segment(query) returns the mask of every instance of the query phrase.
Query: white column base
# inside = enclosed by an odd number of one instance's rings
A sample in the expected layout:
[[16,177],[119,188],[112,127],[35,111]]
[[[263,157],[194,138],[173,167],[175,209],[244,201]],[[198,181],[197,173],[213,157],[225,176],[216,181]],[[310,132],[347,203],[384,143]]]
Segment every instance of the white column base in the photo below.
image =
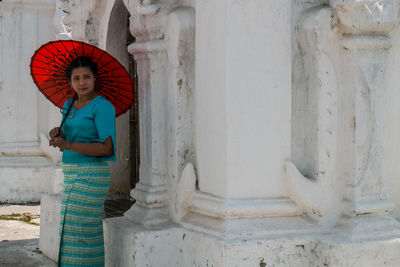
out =
[[59,241],[59,235],[60,215],[62,199],[62,194],[47,194],[42,197],[41,202],[40,225],[40,234],[39,247],[43,254],[54,261],[58,261]]
[[167,189],[165,185],[155,186],[146,185],[139,182],[136,186],[131,192],[131,196],[137,201],[129,210],[124,213],[124,217],[125,217],[135,223],[138,223],[149,227],[160,224],[164,224],[168,222],[168,194]]
[[135,223],[141,224],[147,227],[152,227],[156,225],[160,225],[168,223],[168,211],[167,207],[152,208],[144,207],[137,203],[135,203],[129,210],[124,213],[124,217],[131,221]]
[[0,203],[16,203],[39,202],[42,196],[47,193],[52,192],[57,188],[56,169],[56,165],[45,157],[41,156],[0,156]]
[[[373,217],[361,216],[342,220],[341,225],[325,232],[302,217],[284,218],[257,219],[239,220],[221,223],[225,228],[233,230],[231,226],[235,224],[243,229],[247,229],[247,235],[237,236],[227,232],[225,238],[219,238],[212,234],[203,233],[173,224],[156,229],[149,229],[141,225],[135,224],[123,217],[106,219],[104,223],[106,256],[106,266],[277,266],[400,266],[400,258],[398,254],[400,247],[400,224],[391,217],[386,215]],[[193,222],[199,222],[199,218],[193,218]]]

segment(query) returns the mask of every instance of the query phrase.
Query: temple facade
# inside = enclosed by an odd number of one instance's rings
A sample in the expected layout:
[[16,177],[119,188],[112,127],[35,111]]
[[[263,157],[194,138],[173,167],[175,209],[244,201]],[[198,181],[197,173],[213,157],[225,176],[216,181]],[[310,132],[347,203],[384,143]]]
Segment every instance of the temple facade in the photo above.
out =
[[[31,55],[40,43],[52,39],[71,39],[82,40],[103,48],[122,62],[137,80],[136,109],[118,119],[118,162],[112,165],[112,191],[129,195],[137,201],[123,216],[104,220],[106,266],[399,266],[400,232],[400,166],[397,162],[400,150],[398,114],[400,57],[399,0],[296,0],[290,1],[266,0],[202,0],[73,0],[41,1],[51,15],[45,23],[33,1],[2,0],[0,4],[1,17],[0,32],[2,56],[12,61],[17,55],[5,52],[6,14],[16,12],[13,1],[30,8],[29,14],[49,29],[45,36],[41,28],[30,29],[29,48],[20,53]],[[11,91],[13,86],[3,61],[0,92],[0,113],[8,119],[0,122],[14,127],[0,133],[0,148],[3,160],[10,160],[7,148],[28,144],[37,148],[35,156],[51,161],[49,176],[61,177],[56,152],[44,147],[46,130],[60,118],[46,110],[53,109],[38,96],[32,82],[23,87],[20,78],[14,82],[19,91],[26,90],[44,104],[20,107],[19,114],[39,114],[23,126],[8,113],[8,100],[21,95]],[[57,215],[61,194],[47,194],[42,199],[42,221],[41,250],[55,260],[57,253]],[[29,79],[28,66],[16,60],[21,66],[21,73]],[[31,128],[28,134],[22,126]]]

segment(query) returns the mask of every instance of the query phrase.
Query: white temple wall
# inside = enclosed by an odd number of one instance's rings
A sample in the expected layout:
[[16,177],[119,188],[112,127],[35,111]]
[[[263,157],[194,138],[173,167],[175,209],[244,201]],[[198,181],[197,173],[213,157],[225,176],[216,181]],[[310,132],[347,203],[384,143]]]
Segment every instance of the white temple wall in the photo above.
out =
[[[291,83],[291,68],[290,17],[288,3],[279,3],[272,1],[252,1],[246,2],[224,1],[217,5],[204,1],[197,3],[197,11],[211,14],[209,17],[204,16],[196,17],[196,117],[196,139],[199,188],[202,192],[229,198],[266,198],[281,197],[286,194],[282,172],[282,162],[290,157]],[[208,35],[212,38],[202,38]],[[275,132],[282,133],[276,136]],[[257,13],[251,13],[256,9]]]
[[[382,122],[396,116],[397,61],[392,58],[400,52],[396,41],[399,34],[396,29],[391,40],[386,36],[396,25],[397,1],[383,0],[384,8],[377,4],[370,14],[365,12],[375,1],[293,1],[289,4],[278,1],[154,1],[124,0],[131,15],[130,30],[137,40],[127,48],[138,62],[141,152],[140,180],[132,195],[137,202],[123,217],[104,220],[107,261],[108,265],[127,266],[135,265],[177,266],[213,264],[217,266],[244,265],[284,265],[291,266],[310,265],[373,266],[386,264],[397,267],[400,260],[396,252],[399,247],[400,225],[386,214],[392,207],[385,188],[385,174],[390,174],[392,189],[398,187],[395,177],[398,172],[395,149],[397,125],[392,125],[393,133]],[[102,38],[87,37],[95,31],[91,25],[85,38],[101,43]],[[84,20],[96,13],[94,8],[84,15]]]
[[[392,205],[385,192],[382,171],[382,118],[384,103],[381,99],[387,88],[382,74],[386,71],[385,63],[392,41],[385,35],[396,25],[398,7],[395,1],[387,0],[382,4],[367,1],[292,1],[292,17],[285,17],[290,9],[286,2],[262,9],[273,2],[249,1],[196,1],[196,84],[194,125],[196,142],[195,165],[187,164],[171,191],[167,200],[161,197],[152,181],[159,181],[147,173],[140,177],[145,189],[133,197],[141,201],[125,214],[125,218],[116,218],[105,221],[105,235],[109,263],[127,266],[134,264],[167,265],[205,265],[228,266],[233,265],[331,265],[351,266],[356,263],[365,266],[388,264],[394,266],[400,261],[394,252],[400,245],[392,240],[399,235],[399,224],[386,214]],[[164,39],[166,14],[175,2],[153,1],[126,1],[132,15],[131,30],[134,35],[141,37],[139,42],[130,46],[130,53],[142,53],[144,66],[138,74],[150,82],[141,85],[152,93],[144,97],[163,96],[154,91],[160,84],[160,79],[172,80],[176,78],[156,67],[165,66]],[[271,149],[266,155],[277,160],[279,153],[289,151],[288,161],[280,163],[285,171],[281,180],[278,175],[265,175],[263,167],[269,170],[275,169],[275,162],[266,160],[263,166],[247,166],[246,158],[254,159],[250,152],[244,149],[244,161],[236,152],[242,142],[251,145],[258,140],[261,147],[274,139],[280,146],[291,131],[291,148]],[[266,45],[278,40],[264,40],[256,34],[279,29],[273,37],[280,39],[290,36],[293,41],[293,59],[289,58],[295,71],[291,78],[282,81],[274,68],[266,75],[261,70],[272,62],[278,67],[289,65],[281,50],[262,51],[248,36],[260,38]],[[147,135],[144,141],[156,154],[146,158],[147,162],[157,167],[161,160],[163,139]],[[266,106],[250,105],[259,100],[247,101],[256,95],[263,99],[263,93],[275,99],[271,105],[290,118],[279,121],[273,120],[275,113]],[[266,135],[266,139],[248,139],[257,134],[235,126],[234,119],[239,118],[247,113],[245,124]],[[276,80],[284,83],[289,81],[289,89],[294,84],[289,98],[269,90]],[[161,219],[153,225],[149,223],[160,209],[161,203],[170,202],[170,215],[158,213],[159,217],[172,218],[177,225]],[[252,117],[270,122],[276,132],[265,131],[265,125],[253,125]],[[150,131],[154,133],[153,119],[160,120],[151,108],[146,110]],[[241,73],[235,69],[238,59],[246,65]],[[279,23],[261,26],[270,16]],[[278,195],[266,194],[269,184]],[[270,51],[276,52],[282,57],[266,56]],[[150,106],[158,103],[151,99],[143,102]],[[358,32],[354,36],[342,34],[342,31]],[[243,113],[238,112],[241,103],[247,108]],[[256,190],[246,190],[255,184],[261,187]],[[245,90],[241,78],[251,85]],[[261,161],[267,157],[256,149]],[[240,178],[241,170],[250,171]],[[245,31],[240,27],[254,26]],[[195,187],[196,175],[200,186]],[[262,83],[267,76],[269,84]],[[379,256],[371,260],[370,254]],[[261,13],[264,20],[257,20]],[[253,68],[257,75],[251,76]],[[284,190],[279,191],[279,182]],[[278,16],[280,7],[283,12]]]
[[59,191],[60,176],[56,174],[57,164],[60,158],[56,151],[48,146],[47,134],[51,128],[55,126],[54,122],[58,121],[61,116],[58,108],[56,108],[39,93],[30,76],[30,59],[35,51],[41,44],[53,39],[55,31],[51,21],[55,8],[55,0],[46,0],[34,1],[30,0],[16,1],[6,0],[0,2],[0,77],[1,81],[0,92],[0,113],[1,117],[0,124],[0,177],[1,187],[0,202],[37,202],[44,193]]

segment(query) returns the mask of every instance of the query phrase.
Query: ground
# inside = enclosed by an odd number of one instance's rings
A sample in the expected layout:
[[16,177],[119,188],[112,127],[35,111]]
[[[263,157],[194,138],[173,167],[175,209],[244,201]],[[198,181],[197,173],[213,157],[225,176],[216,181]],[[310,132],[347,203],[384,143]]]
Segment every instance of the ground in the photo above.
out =
[[[57,266],[55,262],[49,259],[42,254],[39,249],[39,236],[40,228],[39,224],[40,206],[39,204],[34,204],[32,205],[0,205],[0,266],[5,267],[52,267]],[[19,222],[18,219],[24,220]]]
[[[4,204],[0,205],[0,267],[52,267],[57,264],[43,255],[39,249],[40,219],[40,204],[37,203],[29,205],[20,205]],[[128,199],[105,200],[105,218],[122,216],[125,211],[130,208],[135,201]]]

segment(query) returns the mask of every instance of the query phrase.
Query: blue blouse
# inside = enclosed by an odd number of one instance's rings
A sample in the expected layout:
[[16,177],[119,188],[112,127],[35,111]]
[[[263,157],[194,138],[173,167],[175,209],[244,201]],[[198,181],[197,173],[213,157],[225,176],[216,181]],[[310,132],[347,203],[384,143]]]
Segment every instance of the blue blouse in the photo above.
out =
[[[112,104],[102,96],[97,96],[86,106],[78,110],[72,107],[62,127],[63,134],[68,142],[80,142],[85,143],[100,142],[104,142],[108,137],[112,138],[114,153],[110,156],[91,156],[79,153],[72,150],[65,149],[63,152],[62,163],[80,163],[102,161],[116,161],[116,135],[115,110]],[[63,109],[63,118],[71,104],[72,98],[65,102]]]

